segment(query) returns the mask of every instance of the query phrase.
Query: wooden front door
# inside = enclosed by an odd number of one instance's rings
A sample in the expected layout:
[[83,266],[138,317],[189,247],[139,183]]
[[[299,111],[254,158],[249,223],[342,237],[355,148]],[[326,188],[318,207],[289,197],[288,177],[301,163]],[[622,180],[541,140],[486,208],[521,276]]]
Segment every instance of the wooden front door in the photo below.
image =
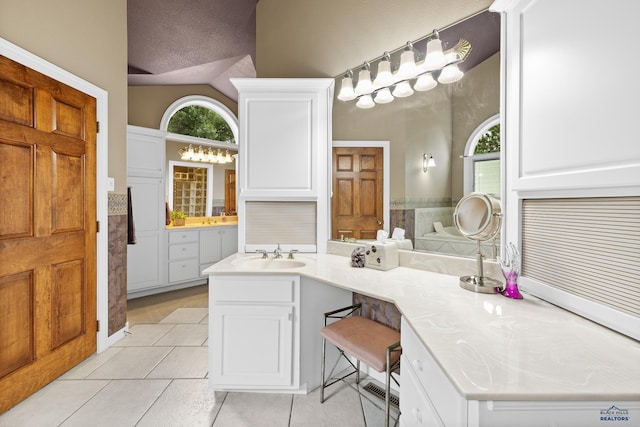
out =
[[372,147],[334,147],[332,156],[333,172],[332,223],[332,239],[346,238],[367,239],[376,239],[377,230],[383,229],[383,149]]
[[89,96],[0,55],[0,222],[0,413],[13,406],[92,354],[96,351],[96,121],[96,100]]

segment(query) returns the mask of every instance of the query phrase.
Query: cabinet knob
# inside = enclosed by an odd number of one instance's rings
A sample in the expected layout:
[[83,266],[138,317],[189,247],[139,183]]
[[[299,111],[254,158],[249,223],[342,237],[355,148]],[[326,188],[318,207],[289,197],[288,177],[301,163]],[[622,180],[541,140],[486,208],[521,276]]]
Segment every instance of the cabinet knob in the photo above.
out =
[[423,363],[419,360],[413,360],[413,363],[412,363],[415,368],[416,369],[422,372],[423,370]]

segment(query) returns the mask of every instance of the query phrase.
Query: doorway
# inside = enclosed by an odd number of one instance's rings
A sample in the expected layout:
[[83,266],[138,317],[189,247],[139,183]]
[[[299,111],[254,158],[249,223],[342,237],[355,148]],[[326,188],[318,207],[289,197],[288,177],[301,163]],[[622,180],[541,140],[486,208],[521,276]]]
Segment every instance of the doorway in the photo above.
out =
[[389,184],[390,176],[389,141],[333,141],[332,158],[331,232],[330,239],[376,239],[377,230],[383,229],[389,232]]

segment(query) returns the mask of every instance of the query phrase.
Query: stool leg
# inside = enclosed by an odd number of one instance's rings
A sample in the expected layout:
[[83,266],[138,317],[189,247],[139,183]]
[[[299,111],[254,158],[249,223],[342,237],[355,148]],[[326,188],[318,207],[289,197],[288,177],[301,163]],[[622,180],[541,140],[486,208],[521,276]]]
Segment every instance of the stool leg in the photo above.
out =
[[386,373],[385,396],[385,427],[389,427],[390,413],[390,391],[391,393],[390,387],[391,373],[390,358],[390,354],[391,350],[387,347],[386,354]]
[[324,393],[326,381],[325,380],[325,369],[326,347],[326,340],[327,339],[323,338],[322,343],[322,355],[321,374],[321,378],[322,382],[321,385],[320,398],[320,402],[323,403],[324,401]]

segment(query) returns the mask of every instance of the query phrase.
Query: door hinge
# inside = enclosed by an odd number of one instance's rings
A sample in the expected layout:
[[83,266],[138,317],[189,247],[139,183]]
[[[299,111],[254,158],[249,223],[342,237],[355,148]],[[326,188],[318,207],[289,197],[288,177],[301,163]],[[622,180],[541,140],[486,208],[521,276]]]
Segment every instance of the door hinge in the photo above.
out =
[[96,221],[96,233],[99,233],[100,231],[100,221]]
[[96,123],[96,133],[100,133],[100,123],[98,120]]
[[99,332],[100,330],[100,320],[97,320],[96,323],[96,332]]

